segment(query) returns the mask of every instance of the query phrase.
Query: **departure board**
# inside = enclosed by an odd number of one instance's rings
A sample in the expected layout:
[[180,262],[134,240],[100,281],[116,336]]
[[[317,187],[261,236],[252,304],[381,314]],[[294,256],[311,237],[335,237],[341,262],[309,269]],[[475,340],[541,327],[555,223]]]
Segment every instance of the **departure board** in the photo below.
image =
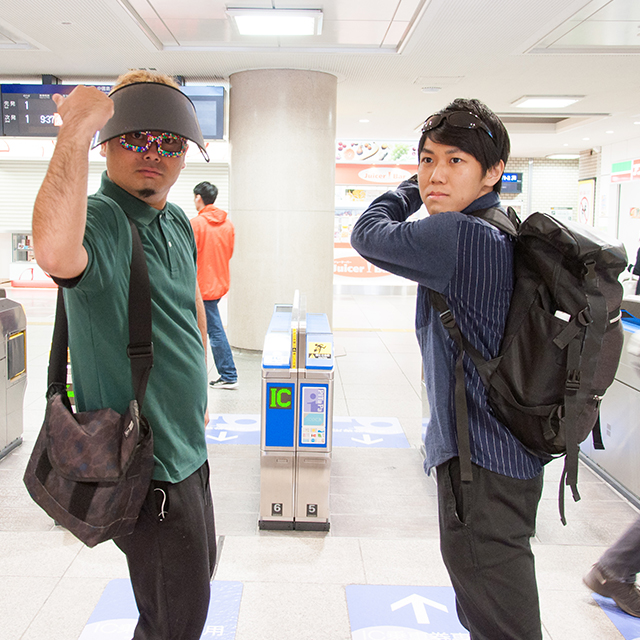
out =
[[[72,92],[76,85],[39,85],[3,84],[0,88],[1,93],[2,121],[1,133],[6,136],[56,137],[61,121],[52,95],[56,93],[66,96]],[[180,88],[192,101],[195,107],[204,139],[222,139],[224,135],[224,108],[225,94],[224,87],[218,86],[181,86]],[[111,86],[105,85],[96,87],[106,93],[111,90]]]
[[[6,84],[1,86],[2,118],[2,128],[4,136],[26,136],[55,137],[61,122],[56,105],[52,98],[53,94],[69,95],[76,85],[38,85]],[[106,94],[110,90],[110,86],[99,86]]]

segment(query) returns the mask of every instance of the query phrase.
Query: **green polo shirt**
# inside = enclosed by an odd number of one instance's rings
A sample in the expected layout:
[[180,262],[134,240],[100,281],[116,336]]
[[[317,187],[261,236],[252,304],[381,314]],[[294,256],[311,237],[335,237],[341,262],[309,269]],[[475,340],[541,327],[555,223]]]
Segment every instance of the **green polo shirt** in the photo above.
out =
[[153,428],[155,465],[154,479],[177,483],[196,471],[207,459],[204,424],[207,395],[207,376],[202,338],[198,327],[195,301],[196,281],[196,248],[189,220],[180,208],[171,204],[158,211],[120,188],[104,172],[98,195],[89,197],[84,245],[88,253],[88,265],[75,287],[64,289],[69,325],[69,343],[74,387],[78,409],[84,411],[110,407],[122,414],[133,397],[130,366],[126,351],[128,340],[128,294],[131,253],[131,232],[127,218],[131,218],[139,230],[146,257],[151,287],[154,361],[142,410]]

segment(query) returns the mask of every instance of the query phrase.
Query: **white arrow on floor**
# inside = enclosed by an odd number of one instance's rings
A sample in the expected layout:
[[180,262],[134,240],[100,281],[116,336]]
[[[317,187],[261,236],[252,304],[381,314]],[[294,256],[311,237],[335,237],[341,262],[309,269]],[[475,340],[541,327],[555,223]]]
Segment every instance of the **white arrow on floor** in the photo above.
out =
[[237,438],[239,437],[236,435],[228,437],[227,436],[228,431],[221,431],[219,436],[210,436],[211,438],[212,439],[220,441],[225,441]]
[[381,438],[374,440],[372,440],[370,435],[368,434],[363,434],[362,438],[351,438],[353,441],[360,442],[364,444],[371,445],[383,441],[383,439]]
[[392,611],[395,611],[407,605],[412,605],[415,617],[418,624],[429,624],[429,618],[426,609],[426,605],[444,612],[448,614],[448,608],[444,605],[415,594],[411,594],[413,595],[391,604]]

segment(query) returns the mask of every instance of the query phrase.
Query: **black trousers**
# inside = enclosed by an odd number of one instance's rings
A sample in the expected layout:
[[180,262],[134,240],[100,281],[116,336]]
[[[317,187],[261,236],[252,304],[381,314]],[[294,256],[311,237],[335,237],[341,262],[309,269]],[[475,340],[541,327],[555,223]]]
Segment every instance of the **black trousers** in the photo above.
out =
[[126,556],[134,594],[140,615],[133,640],[199,640],[206,620],[210,597],[210,581],[215,567],[216,555],[216,542],[213,509],[209,483],[209,466],[206,462],[200,469],[179,483],[153,481],[132,535],[113,540]]
[[470,632],[470,640],[541,640],[542,636],[537,585],[530,539],[534,534],[537,509],[541,495],[543,479],[542,474],[531,480],[512,479],[472,464],[473,483],[462,483],[460,479],[459,460],[457,456],[437,467],[437,475],[441,552],[456,594],[456,602],[460,621]]

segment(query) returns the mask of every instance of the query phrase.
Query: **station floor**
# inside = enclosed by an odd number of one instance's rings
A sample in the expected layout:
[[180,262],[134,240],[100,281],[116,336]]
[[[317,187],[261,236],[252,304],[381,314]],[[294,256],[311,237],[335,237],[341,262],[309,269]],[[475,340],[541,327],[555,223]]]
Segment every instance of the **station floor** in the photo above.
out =
[[[209,444],[213,493],[220,552],[215,581],[242,583],[235,640],[352,640],[346,593],[351,585],[395,585],[445,587],[451,585],[439,554],[437,514],[434,481],[423,473],[420,449],[422,414],[419,352],[412,329],[415,297],[411,292],[400,295],[335,295],[333,323],[336,355],[334,415],[397,418],[410,446],[402,448],[334,447],[331,486],[331,528],[328,533],[258,531],[259,489],[259,445]],[[79,639],[109,582],[128,577],[124,558],[111,541],[90,550],[52,522],[30,499],[22,483],[24,467],[42,421],[48,352],[53,320],[54,292],[45,290],[7,289],[7,297],[24,304],[28,320],[28,385],[25,398],[24,443],[0,461],[0,637],[4,640],[72,640]],[[619,632],[580,580],[603,552],[636,517],[638,511],[583,464],[580,470],[581,503],[568,502],[568,525],[563,527],[558,518],[557,493],[560,468],[554,463],[547,467],[534,544],[545,640],[616,640],[628,636]],[[241,352],[236,355],[240,384],[236,390],[210,389],[210,414],[258,414],[260,410],[260,356]],[[357,636],[373,640],[463,638],[450,634],[395,632]],[[223,633],[214,626],[202,638],[212,638]]]

